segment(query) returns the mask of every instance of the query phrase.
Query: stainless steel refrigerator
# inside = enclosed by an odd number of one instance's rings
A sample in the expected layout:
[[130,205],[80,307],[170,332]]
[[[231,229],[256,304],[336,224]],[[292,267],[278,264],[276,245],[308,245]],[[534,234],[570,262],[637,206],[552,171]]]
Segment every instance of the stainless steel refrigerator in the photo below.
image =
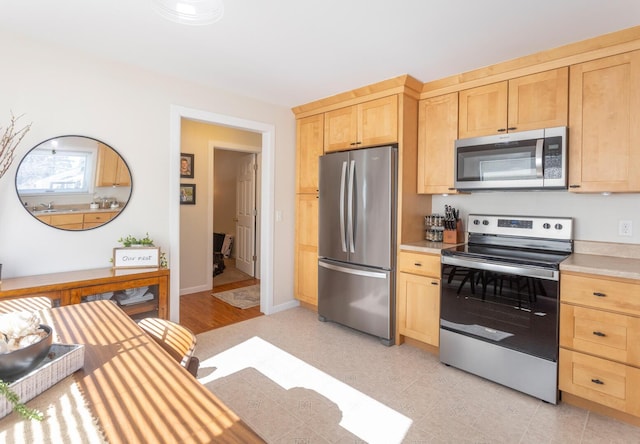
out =
[[397,201],[397,147],[393,146],[378,147],[326,154],[320,157],[319,176],[319,250],[318,279],[318,312],[320,320],[336,322],[378,337],[387,345],[392,345],[394,338],[395,306],[396,213]]

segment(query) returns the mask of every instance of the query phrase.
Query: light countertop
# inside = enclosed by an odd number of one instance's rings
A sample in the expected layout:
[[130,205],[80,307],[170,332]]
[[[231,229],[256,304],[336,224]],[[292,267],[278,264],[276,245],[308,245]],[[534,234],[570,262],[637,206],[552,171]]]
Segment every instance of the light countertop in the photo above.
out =
[[623,257],[575,253],[560,264],[560,270],[599,275],[622,278],[640,280],[640,259]]
[[[577,241],[575,245],[575,252],[568,258],[560,264],[560,270],[613,277],[640,280],[640,258],[637,251],[640,247],[633,245]],[[410,251],[431,254],[441,254],[442,249],[451,248],[459,244],[448,244],[424,240],[422,241],[404,243],[400,245],[400,251]]]
[[400,245],[400,250],[434,254],[440,254],[442,249],[451,248],[462,244],[449,244],[441,242],[435,242],[424,240],[423,241],[404,243]]

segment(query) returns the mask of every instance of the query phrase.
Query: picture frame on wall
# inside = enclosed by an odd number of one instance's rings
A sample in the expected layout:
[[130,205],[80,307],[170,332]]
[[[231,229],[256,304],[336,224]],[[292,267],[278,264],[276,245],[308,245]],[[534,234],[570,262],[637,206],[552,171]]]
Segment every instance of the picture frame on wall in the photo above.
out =
[[195,205],[196,201],[196,184],[180,184],[180,205]]
[[194,154],[181,153],[180,164],[180,178],[194,178]]

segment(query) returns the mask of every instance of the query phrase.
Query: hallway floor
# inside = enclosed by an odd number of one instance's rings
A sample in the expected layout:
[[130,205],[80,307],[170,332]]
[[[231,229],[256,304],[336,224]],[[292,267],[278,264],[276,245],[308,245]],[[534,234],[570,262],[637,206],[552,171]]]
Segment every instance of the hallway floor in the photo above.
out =
[[259,306],[246,309],[237,308],[226,303],[211,295],[215,293],[259,284],[261,280],[252,278],[216,286],[211,290],[180,296],[180,323],[191,330],[195,334],[197,334],[221,327],[257,317],[262,315]]

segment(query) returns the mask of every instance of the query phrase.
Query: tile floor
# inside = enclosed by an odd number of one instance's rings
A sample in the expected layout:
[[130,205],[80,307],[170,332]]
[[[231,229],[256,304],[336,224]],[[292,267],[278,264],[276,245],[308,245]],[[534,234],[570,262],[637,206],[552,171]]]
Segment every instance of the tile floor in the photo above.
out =
[[[561,403],[555,406],[440,363],[437,357],[408,345],[385,347],[375,338],[335,324],[319,322],[315,313],[300,307],[199,334],[196,352],[202,363],[198,376],[208,387],[269,443],[361,443],[366,441],[338,424],[344,415],[336,403],[312,390],[299,387],[287,390],[266,376],[264,368],[248,367],[209,382],[221,368],[215,356],[256,336],[305,362],[283,365],[271,370],[295,378],[312,366],[331,377],[323,382],[324,386],[348,385],[410,419],[408,430],[392,423],[389,416],[378,418],[363,416],[363,420],[371,424],[381,422],[391,428],[396,427],[399,443],[640,443],[640,428]],[[389,444],[389,437],[379,437],[378,442]]]

